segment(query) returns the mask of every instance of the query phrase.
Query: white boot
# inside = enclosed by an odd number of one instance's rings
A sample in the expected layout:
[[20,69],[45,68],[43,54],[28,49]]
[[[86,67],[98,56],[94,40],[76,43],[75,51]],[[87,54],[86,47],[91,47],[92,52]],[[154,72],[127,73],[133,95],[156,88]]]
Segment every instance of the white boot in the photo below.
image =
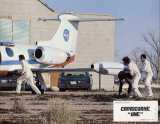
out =
[[53,86],[52,85],[51,90],[57,92],[59,91],[59,88],[55,86]]

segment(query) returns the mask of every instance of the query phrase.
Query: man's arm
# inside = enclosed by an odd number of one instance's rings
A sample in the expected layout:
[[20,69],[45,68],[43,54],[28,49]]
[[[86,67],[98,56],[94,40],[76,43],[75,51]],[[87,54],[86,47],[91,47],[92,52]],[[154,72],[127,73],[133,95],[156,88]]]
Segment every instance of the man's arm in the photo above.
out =
[[147,72],[147,68],[148,64],[147,66],[148,63],[146,61],[142,63],[142,64],[141,72],[144,73],[142,72]]
[[134,74],[133,69],[133,65],[131,64],[129,64],[128,67],[128,69],[132,77]]
[[25,61],[23,59],[21,63],[22,67],[22,74],[26,73],[25,72]]

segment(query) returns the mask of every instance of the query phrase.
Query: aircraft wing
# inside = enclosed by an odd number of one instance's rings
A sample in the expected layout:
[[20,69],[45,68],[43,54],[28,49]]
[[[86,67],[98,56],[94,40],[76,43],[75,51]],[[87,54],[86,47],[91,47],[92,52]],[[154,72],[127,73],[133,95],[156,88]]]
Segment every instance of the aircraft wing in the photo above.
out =
[[123,64],[119,63],[111,62],[99,62],[101,63],[96,63],[91,65],[90,67],[86,68],[54,68],[50,67],[44,68],[32,69],[33,72],[42,72],[40,73],[47,72],[94,72],[99,73],[105,75],[118,75],[118,73],[124,69],[124,68]]
[[36,69],[32,69],[33,72],[42,72],[40,73],[45,72],[88,72],[95,71],[93,69],[89,68],[40,68]]

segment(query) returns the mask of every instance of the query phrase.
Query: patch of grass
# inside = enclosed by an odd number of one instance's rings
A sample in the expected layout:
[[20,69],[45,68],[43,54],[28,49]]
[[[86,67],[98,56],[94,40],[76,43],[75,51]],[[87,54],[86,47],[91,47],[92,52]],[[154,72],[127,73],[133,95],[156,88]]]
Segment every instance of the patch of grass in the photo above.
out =
[[48,101],[51,96],[45,95],[40,95],[35,99],[37,100],[44,101]]
[[77,122],[78,114],[74,112],[70,109],[69,110],[69,106],[67,106],[67,103],[66,103],[60,99],[54,98],[56,99],[51,99],[49,102],[49,107],[47,111],[42,113],[41,112],[40,118],[42,119],[42,123],[45,124],[75,124]]

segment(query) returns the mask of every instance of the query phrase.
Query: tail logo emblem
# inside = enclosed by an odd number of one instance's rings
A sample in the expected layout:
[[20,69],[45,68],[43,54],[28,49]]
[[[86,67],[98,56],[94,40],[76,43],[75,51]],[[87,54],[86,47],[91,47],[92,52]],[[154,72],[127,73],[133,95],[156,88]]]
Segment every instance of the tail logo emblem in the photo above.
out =
[[65,29],[63,33],[63,37],[66,42],[69,40],[69,30],[67,29]]

